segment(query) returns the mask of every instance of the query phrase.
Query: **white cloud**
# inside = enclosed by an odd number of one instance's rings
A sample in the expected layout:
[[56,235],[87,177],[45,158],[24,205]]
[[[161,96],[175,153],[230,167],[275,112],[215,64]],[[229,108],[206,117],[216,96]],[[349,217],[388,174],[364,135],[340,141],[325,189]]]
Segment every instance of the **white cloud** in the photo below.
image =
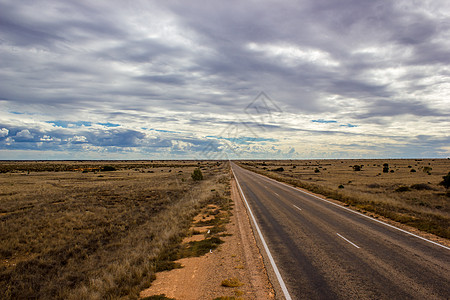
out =
[[71,137],[64,140],[70,143],[85,143],[87,142],[87,138],[84,136],[76,136],[78,135]]
[[19,131],[16,135],[16,137],[18,137],[26,139],[33,139],[34,137],[30,132],[28,129],[26,129]]
[[307,47],[300,47],[295,45],[283,44],[260,44],[252,42],[247,44],[247,48],[252,51],[256,52],[260,52],[264,53],[264,55],[278,59],[287,65],[293,67],[299,65],[303,63],[308,63],[317,65],[330,66],[339,66],[339,62],[335,60],[331,57],[330,53],[324,51],[320,49],[316,49]]
[[9,132],[10,131],[6,128],[1,128],[0,131],[0,137],[4,137],[8,136]]

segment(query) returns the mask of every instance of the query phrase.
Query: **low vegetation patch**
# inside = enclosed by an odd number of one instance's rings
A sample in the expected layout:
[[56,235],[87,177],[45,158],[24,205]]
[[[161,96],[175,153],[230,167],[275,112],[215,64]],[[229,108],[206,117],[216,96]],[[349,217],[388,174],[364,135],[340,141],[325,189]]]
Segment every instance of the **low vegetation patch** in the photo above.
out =
[[239,287],[243,285],[243,284],[238,278],[234,277],[232,278],[226,279],[221,282],[221,285],[225,287]]
[[155,295],[143,298],[140,300],[177,300],[174,298],[170,298],[165,296],[165,294],[161,294],[159,295]]

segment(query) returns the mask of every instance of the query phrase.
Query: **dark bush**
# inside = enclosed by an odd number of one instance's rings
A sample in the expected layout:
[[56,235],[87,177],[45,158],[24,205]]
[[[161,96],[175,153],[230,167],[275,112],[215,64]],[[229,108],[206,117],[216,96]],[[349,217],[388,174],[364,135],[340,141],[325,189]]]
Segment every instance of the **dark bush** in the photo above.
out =
[[422,183],[420,184],[415,184],[411,185],[412,190],[413,189],[420,190],[433,190],[428,184]]
[[320,171],[317,167],[314,172],[317,173],[321,172]]
[[339,189],[343,189],[344,188],[344,184],[343,186],[342,184],[338,186]]
[[384,165],[383,163],[383,173],[388,173],[389,171],[389,166],[386,162]]
[[370,188],[380,188],[381,186],[379,184],[375,183],[371,184],[368,184],[367,187]]
[[410,172],[416,172],[416,170],[415,169],[411,169]]
[[354,171],[361,171],[361,166],[359,165],[354,165],[353,168]]
[[116,168],[112,166],[106,166],[102,167],[101,171],[116,171]]
[[284,171],[284,168],[283,167],[279,167],[279,168],[272,170],[275,171],[280,172]]
[[196,181],[203,180],[203,175],[200,169],[198,168],[196,169],[195,169],[191,175],[192,179]]

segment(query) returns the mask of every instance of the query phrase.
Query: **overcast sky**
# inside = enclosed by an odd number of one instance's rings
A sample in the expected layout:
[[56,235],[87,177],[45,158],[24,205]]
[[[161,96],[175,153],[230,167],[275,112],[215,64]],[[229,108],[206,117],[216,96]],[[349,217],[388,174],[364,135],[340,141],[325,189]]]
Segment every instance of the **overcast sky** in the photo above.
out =
[[0,159],[166,159],[189,158],[337,158],[450,157],[450,0],[378,0],[230,1],[28,1],[0,0]]

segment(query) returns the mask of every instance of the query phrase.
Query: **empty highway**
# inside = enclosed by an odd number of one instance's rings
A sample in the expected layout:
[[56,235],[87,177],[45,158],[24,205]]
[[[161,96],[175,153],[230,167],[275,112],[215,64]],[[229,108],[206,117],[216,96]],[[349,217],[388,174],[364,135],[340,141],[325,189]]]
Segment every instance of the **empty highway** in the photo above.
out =
[[[249,206],[270,252],[286,290],[285,294],[287,298],[298,299],[450,299],[450,249],[445,247],[409,234],[338,205],[332,203],[239,167],[232,162],[232,168],[240,190]],[[272,281],[277,280],[275,275]]]

